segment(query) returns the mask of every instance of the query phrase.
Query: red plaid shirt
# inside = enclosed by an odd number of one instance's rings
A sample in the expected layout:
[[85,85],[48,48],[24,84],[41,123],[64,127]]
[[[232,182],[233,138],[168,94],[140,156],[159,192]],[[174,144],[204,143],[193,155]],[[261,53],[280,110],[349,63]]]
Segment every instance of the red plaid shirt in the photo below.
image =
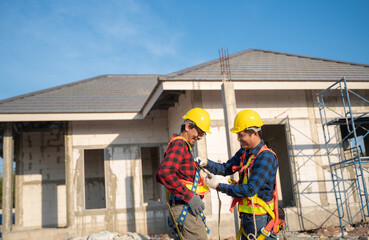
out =
[[[193,197],[193,193],[180,181],[183,180],[194,182],[193,181],[195,177],[196,169],[196,165],[191,154],[189,147],[184,139],[179,138],[172,141],[168,144],[168,147],[164,155],[164,158],[159,167],[156,174],[156,181],[164,185],[169,191],[171,193],[178,197],[187,202]],[[178,136],[177,134],[173,134],[172,139]]]

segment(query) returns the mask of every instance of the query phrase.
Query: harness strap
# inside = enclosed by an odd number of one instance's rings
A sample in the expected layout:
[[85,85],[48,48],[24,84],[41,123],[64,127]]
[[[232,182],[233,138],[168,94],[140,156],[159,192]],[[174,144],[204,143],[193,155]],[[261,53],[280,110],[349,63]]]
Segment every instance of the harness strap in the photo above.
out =
[[[167,204],[171,214],[171,216],[173,220],[175,227],[176,231],[174,231],[175,235],[181,240],[183,240],[184,239],[179,229],[179,227],[176,221],[175,220],[173,211],[172,211],[170,203],[169,204],[170,199],[169,195],[169,192],[166,188],[166,194]],[[172,227],[172,226],[170,222],[169,217],[168,218],[168,225],[171,229]],[[174,202],[174,197],[173,200]]]
[[[252,197],[247,199],[252,199],[254,203],[258,204],[261,207],[271,216],[272,220],[268,223],[266,227],[262,228],[261,233],[256,240],[262,240],[271,235],[271,230],[273,234],[279,233],[280,227],[284,225],[284,221],[279,218],[278,203],[277,184],[277,180],[275,177],[275,189],[273,192],[274,212],[270,207],[267,203],[256,195],[256,194]],[[243,165],[245,160],[246,152],[243,153],[243,158],[240,164],[240,166],[236,166],[232,167],[232,170],[242,172],[249,167],[253,167],[252,166],[256,158],[262,151],[267,150],[271,151],[276,157],[277,163],[278,165],[278,159],[276,154],[264,144],[257,155],[251,155],[245,165]],[[234,208],[237,203],[242,203],[244,198],[235,198],[232,202],[230,209],[232,213]],[[246,236],[242,227],[237,235],[236,239],[240,239],[241,233]],[[242,180],[240,178],[239,184]],[[248,177],[245,171],[246,176],[244,177]],[[235,181],[233,184],[237,184]]]
[[[183,208],[182,211],[176,221],[176,226],[178,222],[178,225],[182,227],[186,218],[187,214],[188,216],[189,207],[188,203],[186,203]],[[195,178],[193,182],[192,187],[190,190],[195,194],[197,189],[200,178],[200,169],[197,169],[195,174]],[[177,139],[181,139],[185,141],[188,146],[190,150],[191,155],[193,156],[193,153],[191,145],[182,137],[181,136],[177,136],[177,137],[172,138],[168,144],[168,145],[173,141]],[[200,216],[205,225],[205,229],[208,235],[210,232],[210,231],[206,224],[206,219],[204,214],[202,210],[200,213]],[[177,227],[177,231],[179,232],[179,230]]]
[[[186,203],[182,211],[176,221],[180,226],[183,226],[185,220],[188,213],[189,207],[188,203]],[[195,175],[195,178],[192,189],[190,190],[195,194],[196,192],[196,188],[197,190],[198,183],[200,176],[200,171],[198,168]],[[205,225],[205,229],[208,234],[210,233],[210,231],[206,224],[206,219],[204,214],[202,210],[200,213],[200,216],[203,221]]]
[[[261,152],[268,149],[266,145],[263,145],[261,149],[259,151],[257,155],[252,154],[248,159],[245,165],[244,166],[244,162],[246,157],[246,151],[244,151],[240,165],[241,166],[233,166],[232,169],[233,172],[239,171],[240,173],[244,171],[249,167],[253,167],[252,166],[255,160]],[[231,206],[229,210],[231,212],[233,212],[234,208],[237,203],[242,203],[243,199],[244,198],[234,198],[232,201]],[[243,180],[241,179],[238,181],[240,182]],[[234,182],[234,184],[237,184],[237,182]],[[246,175],[246,172],[245,173]]]

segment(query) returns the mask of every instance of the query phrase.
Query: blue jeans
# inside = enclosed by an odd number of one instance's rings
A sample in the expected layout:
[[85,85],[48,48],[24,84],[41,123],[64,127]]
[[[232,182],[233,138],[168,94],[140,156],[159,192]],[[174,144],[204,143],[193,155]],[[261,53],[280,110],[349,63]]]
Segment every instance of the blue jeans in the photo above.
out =
[[[251,234],[255,234],[254,225],[253,214],[241,214],[241,221],[242,227],[244,231],[247,235],[251,233]],[[255,215],[255,219],[257,231],[257,235],[254,237],[257,238],[260,234],[261,229],[267,225],[268,221],[268,214],[264,214],[266,215]],[[247,240],[247,237],[242,234],[242,236],[241,240]],[[267,237],[266,240],[272,240],[275,238],[269,237]],[[253,239],[251,236],[250,239]]]

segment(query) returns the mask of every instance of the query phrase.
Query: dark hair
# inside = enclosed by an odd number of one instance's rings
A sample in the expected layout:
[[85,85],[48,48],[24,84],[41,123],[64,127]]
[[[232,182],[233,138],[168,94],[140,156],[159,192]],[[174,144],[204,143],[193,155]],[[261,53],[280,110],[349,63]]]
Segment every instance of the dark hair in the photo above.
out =
[[[181,125],[181,132],[185,132],[185,126],[186,124],[185,123]],[[195,127],[197,125],[193,123],[190,123],[189,128],[191,129]]]
[[243,131],[251,136],[252,133],[257,132],[261,140],[262,138],[262,130],[258,131],[254,131],[253,129],[246,129]]

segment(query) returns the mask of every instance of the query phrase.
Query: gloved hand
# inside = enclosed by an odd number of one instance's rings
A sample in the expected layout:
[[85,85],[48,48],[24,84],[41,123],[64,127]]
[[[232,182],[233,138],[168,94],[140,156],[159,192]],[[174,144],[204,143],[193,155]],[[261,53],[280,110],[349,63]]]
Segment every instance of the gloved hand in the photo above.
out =
[[195,162],[199,164],[201,167],[205,167],[207,165],[208,159],[206,158],[196,157]]
[[188,201],[188,204],[191,209],[191,211],[195,216],[201,214],[199,213],[205,209],[205,205],[202,201],[198,195],[194,194],[192,198]]
[[209,170],[204,168],[202,170],[201,168],[200,175],[204,180],[209,174],[211,174]]
[[205,179],[206,185],[211,188],[216,189],[220,182],[219,182],[217,178],[214,174],[210,173],[210,175],[208,175]]

